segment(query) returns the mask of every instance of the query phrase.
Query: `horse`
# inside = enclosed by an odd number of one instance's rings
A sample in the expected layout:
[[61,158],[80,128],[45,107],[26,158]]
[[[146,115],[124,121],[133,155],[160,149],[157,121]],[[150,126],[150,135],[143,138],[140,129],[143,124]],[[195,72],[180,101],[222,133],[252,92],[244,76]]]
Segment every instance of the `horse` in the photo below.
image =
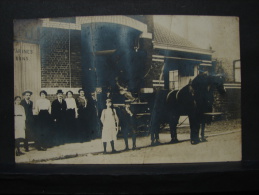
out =
[[[191,144],[197,144],[200,142],[199,135],[200,125],[204,123],[204,112],[212,112],[212,105],[214,101],[213,91],[216,90],[222,95],[226,93],[224,86],[224,77],[221,75],[209,75],[201,73],[180,90],[176,90],[170,91],[167,95],[166,99],[167,111],[171,135],[171,143],[175,143],[179,142],[177,138],[177,126],[179,119],[181,115],[186,115],[189,117],[190,129],[190,136]],[[204,140],[204,131],[202,139]]]

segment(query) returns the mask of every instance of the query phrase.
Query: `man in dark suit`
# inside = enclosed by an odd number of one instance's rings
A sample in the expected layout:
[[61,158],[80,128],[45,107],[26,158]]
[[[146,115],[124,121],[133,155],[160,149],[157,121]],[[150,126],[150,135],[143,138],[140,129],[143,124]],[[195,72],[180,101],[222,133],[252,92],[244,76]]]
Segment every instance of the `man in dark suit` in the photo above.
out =
[[66,114],[67,105],[64,99],[63,98],[63,91],[61,90],[57,90],[57,99],[52,102],[51,109],[51,114],[55,124],[54,127],[55,128],[54,131],[56,131],[56,136],[54,142],[55,143],[58,145],[60,144],[64,144],[64,132],[66,132],[65,126]]
[[122,108],[121,111],[120,115],[121,123],[120,121],[121,125],[122,131],[125,143],[125,150],[129,150],[128,143],[128,137],[130,133],[132,137],[132,145],[133,143],[132,149],[135,150],[136,148],[136,118],[132,111],[131,107],[130,109],[130,104],[129,102],[125,102],[125,108]]
[[[22,100],[20,104],[24,107],[26,118],[25,124],[26,124],[25,132],[25,136],[24,147],[26,152],[28,152],[29,151],[28,140],[31,139],[33,131],[33,129],[32,129],[34,125],[33,124],[34,121],[33,116],[33,102],[30,100],[32,93],[31,91],[24,91],[22,94],[24,99]],[[36,143],[35,144],[36,146]]]

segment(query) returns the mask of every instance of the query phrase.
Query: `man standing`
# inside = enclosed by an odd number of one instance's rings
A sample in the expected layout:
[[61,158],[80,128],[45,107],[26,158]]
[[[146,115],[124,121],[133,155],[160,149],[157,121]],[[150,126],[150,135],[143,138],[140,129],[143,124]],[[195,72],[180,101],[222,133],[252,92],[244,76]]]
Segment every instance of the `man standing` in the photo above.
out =
[[[151,117],[151,125],[150,129],[151,137],[151,145],[153,146],[158,145],[160,144],[159,135],[160,128],[161,124],[166,124],[164,123],[168,122],[168,113],[166,101],[168,90],[157,90],[155,94],[155,96],[153,100],[154,101],[153,105],[154,105],[152,110]],[[173,139],[173,136],[172,137]]]
[[135,116],[132,111],[130,107],[130,103],[128,101],[126,102],[125,103],[125,109],[122,109],[121,112],[121,126],[124,139],[125,143],[125,150],[129,150],[128,143],[128,137],[130,133],[132,137],[132,149],[135,150],[136,148],[136,120]]
[[56,140],[54,141],[57,145],[61,144],[64,144],[64,135],[66,130],[65,128],[66,116],[66,112],[67,106],[66,102],[63,98],[63,91],[61,90],[57,90],[57,99],[52,102],[51,109],[51,114],[55,124],[54,127],[55,127],[54,131],[56,131],[56,136],[54,139]]
[[[30,100],[32,93],[31,91],[24,91],[22,94],[24,99],[22,100],[20,104],[24,107],[26,117],[25,126],[26,124],[25,132],[25,136],[24,147],[26,152],[30,151],[29,150],[28,141],[32,136],[33,130],[33,121],[34,123],[33,114],[33,102]],[[37,145],[37,143],[34,144]]]

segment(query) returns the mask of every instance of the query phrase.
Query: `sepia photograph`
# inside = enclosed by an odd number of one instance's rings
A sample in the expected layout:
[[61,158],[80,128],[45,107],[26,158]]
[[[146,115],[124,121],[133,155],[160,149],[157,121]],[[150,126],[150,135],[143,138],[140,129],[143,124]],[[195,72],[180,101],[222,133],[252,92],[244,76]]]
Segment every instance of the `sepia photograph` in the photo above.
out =
[[223,162],[242,161],[241,118],[241,70],[239,24],[239,18],[231,16],[157,15],[119,15],[99,16],[85,16],[50,18],[18,19],[13,21],[14,93],[14,107],[15,163],[20,164],[153,164],[178,163]]

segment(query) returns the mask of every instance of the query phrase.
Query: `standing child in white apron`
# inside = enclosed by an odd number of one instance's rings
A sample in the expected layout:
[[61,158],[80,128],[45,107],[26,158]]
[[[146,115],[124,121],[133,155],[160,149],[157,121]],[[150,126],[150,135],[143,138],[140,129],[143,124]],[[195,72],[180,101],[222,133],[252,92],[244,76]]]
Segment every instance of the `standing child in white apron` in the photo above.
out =
[[116,115],[116,110],[112,107],[112,103],[111,99],[107,99],[106,102],[107,109],[103,109],[101,116],[101,121],[103,125],[102,134],[102,140],[104,149],[104,153],[106,153],[107,142],[109,142],[111,143],[112,151],[114,154],[116,151],[114,147],[114,140],[117,140],[117,136],[119,124],[119,120],[117,114]]
[[25,125],[26,117],[24,108],[21,104],[20,106],[21,98],[20,96],[16,96],[14,100],[14,111],[15,133],[15,155],[18,156],[25,154],[20,150],[20,142],[24,142],[25,138]]

